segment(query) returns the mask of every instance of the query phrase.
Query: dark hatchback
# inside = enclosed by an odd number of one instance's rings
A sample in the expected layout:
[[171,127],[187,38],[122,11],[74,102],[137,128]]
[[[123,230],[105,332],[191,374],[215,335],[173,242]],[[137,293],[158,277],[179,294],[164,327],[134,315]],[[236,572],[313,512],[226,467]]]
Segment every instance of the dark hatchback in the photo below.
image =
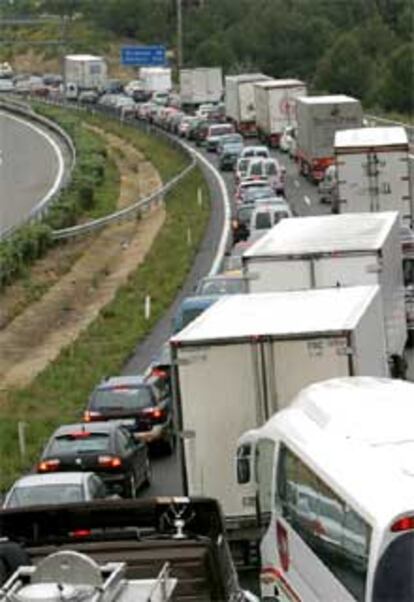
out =
[[147,451],[147,446],[143,443],[135,441],[130,432],[117,422],[97,422],[92,424],[74,424],[61,426],[54,433],[44,449],[37,467],[37,473],[46,473],[66,471],[89,471],[94,472],[100,476],[109,491],[116,493],[120,493],[126,497],[135,497],[138,489],[142,486],[150,484],[151,474],[151,469]]
[[151,444],[161,444],[166,453],[172,453],[175,441],[173,422],[170,381],[160,375],[152,374],[148,376],[121,376],[109,378],[96,387],[91,396],[84,414],[84,422],[120,420],[136,440]]

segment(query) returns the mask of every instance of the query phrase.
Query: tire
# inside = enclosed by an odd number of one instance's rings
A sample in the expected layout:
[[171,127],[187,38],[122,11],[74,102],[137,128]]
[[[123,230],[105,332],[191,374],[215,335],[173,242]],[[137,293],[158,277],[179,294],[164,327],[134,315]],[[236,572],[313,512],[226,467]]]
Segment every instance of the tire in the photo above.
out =
[[172,455],[174,451],[175,447],[175,439],[174,435],[170,432],[168,437],[163,443],[163,449],[166,455]]
[[124,497],[129,498],[136,498],[137,489],[135,476],[133,472],[126,478],[124,488]]
[[147,456],[147,464],[145,476],[144,483],[143,482],[144,487],[148,487],[151,485],[152,479],[152,469],[150,460]]

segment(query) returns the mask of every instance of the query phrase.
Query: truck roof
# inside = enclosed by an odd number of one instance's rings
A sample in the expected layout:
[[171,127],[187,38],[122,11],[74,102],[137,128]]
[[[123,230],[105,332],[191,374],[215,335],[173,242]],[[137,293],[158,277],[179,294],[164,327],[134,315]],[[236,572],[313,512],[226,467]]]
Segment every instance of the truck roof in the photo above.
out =
[[302,86],[307,85],[303,81],[295,79],[271,79],[268,81],[258,82],[256,85],[261,87],[270,89],[273,88],[280,88]]
[[382,127],[362,128],[337,131],[335,135],[335,150],[358,147],[364,148],[367,147],[386,147],[396,145],[405,145],[408,149],[408,138],[405,128],[398,126],[392,127]]
[[225,81],[232,81],[240,83],[247,82],[252,82],[264,80],[264,81],[272,79],[270,77],[265,75],[261,73],[251,73],[249,74],[230,75],[225,77]]
[[307,334],[328,333],[334,335],[341,332],[352,330],[358,323],[366,308],[379,293],[379,286],[350,287],[289,292],[231,295],[218,301],[171,339],[172,344],[184,345],[202,342],[223,341],[229,339],[244,340],[259,336],[272,336],[276,338],[300,337]]
[[[354,499],[356,505],[385,523],[406,510],[413,512],[414,470],[414,434],[411,426],[414,419],[414,384],[403,381],[370,377],[353,377],[333,379],[311,385],[300,392],[289,407],[274,415],[257,433],[261,436],[274,436],[279,440],[281,432],[309,461],[310,465],[318,466],[318,471],[327,476]],[[392,489],[387,488],[387,483],[392,483]]]
[[348,102],[350,103],[359,102],[358,100],[349,96],[345,95],[326,95],[322,96],[308,96],[300,98],[300,102],[307,104],[318,104],[339,103],[343,103]]
[[243,259],[284,257],[294,255],[307,255],[380,250],[392,227],[399,219],[398,212],[393,211],[379,213],[351,214],[299,217],[294,219],[282,220],[246,251],[243,255]]
[[75,54],[71,55],[65,55],[65,59],[68,59],[72,61],[100,61],[104,60],[103,57],[99,56],[84,54]]

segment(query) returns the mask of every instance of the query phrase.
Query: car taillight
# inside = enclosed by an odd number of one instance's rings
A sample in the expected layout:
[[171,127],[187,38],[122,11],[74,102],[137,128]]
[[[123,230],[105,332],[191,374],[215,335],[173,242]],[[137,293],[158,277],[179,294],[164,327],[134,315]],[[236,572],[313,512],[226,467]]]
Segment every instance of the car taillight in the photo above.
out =
[[58,470],[60,465],[60,460],[56,459],[51,459],[49,460],[41,461],[38,465],[38,472],[50,472]]
[[88,410],[84,412],[84,419],[83,417],[84,422],[92,422],[90,421],[100,420],[102,416],[100,412],[94,411],[90,411]]
[[154,419],[159,419],[164,418],[166,414],[165,410],[157,408],[146,408],[141,411],[141,414],[147,417]]
[[98,457],[98,464],[100,467],[107,468],[118,468],[122,466],[122,459],[116,456],[103,455]]
[[414,516],[406,516],[399,519],[395,522],[393,524],[391,527],[391,531],[394,532],[400,532],[404,531],[413,530],[414,528]]
[[159,368],[153,368],[151,371],[151,375],[154,376],[162,378],[167,378],[168,376],[168,372]]
[[74,538],[79,539],[90,536],[92,532],[90,529],[77,529],[75,530],[70,532],[69,535],[70,537]]

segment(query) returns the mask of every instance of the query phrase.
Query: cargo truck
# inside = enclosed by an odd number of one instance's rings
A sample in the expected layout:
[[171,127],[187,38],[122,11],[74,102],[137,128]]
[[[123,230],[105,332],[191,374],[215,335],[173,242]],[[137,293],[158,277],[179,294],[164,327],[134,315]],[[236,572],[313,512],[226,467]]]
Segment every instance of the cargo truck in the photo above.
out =
[[167,93],[171,91],[172,87],[171,68],[155,67],[142,67],[140,70],[140,80],[144,91],[148,93]]
[[171,339],[174,392],[180,438],[179,455],[182,468],[185,495],[200,495],[206,492],[219,500],[225,515],[231,540],[256,538],[255,503],[254,490],[248,487],[241,492],[236,483],[233,460],[238,439],[244,431],[260,426],[276,411],[285,407],[301,388],[311,383],[337,376],[362,375],[388,376],[381,298],[378,286],[372,286],[251,295],[232,295],[224,297]]
[[371,128],[352,129],[337,132],[335,136],[335,160],[337,168],[337,184],[338,188],[337,203],[334,209],[341,213],[356,212],[370,212],[393,210],[399,211],[403,222],[411,228],[413,224],[413,207],[412,188],[410,175],[409,145],[406,130],[402,127],[375,127]]
[[344,95],[302,97],[297,102],[297,143],[296,156],[300,173],[315,182],[319,182],[323,179],[326,168],[334,163],[334,141],[336,131],[341,130],[361,127],[363,117],[361,104],[358,100]]
[[307,92],[306,84],[300,80],[294,79],[277,79],[264,82],[259,82],[254,84],[254,92],[255,98],[257,131],[260,139],[273,147],[278,147],[282,135],[287,125],[296,128],[297,119],[296,114],[296,100],[300,97],[306,96]]
[[379,284],[384,316],[388,359],[394,376],[403,376],[397,371],[405,365],[402,360],[407,336],[407,328],[404,298],[404,286],[399,217],[398,212],[351,214],[335,216],[314,216],[282,221],[246,251],[243,256],[243,272],[248,284],[248,290],[253,293],[303,290]]
[[181,104],[183,108],[193,109],[204,103],[217,103],[221,100],[223,93],[223,86],[222,69],[218,67],[208,68],[181,69],[179,74],[180,96]]
[[107,81],[107,66],[104,58],[99,56],[87,55],[80,55],[66,55],[64,59],[64,80],[65,98],[72,100],[76,100],[82,91],[91,90],[99,92],[103,91]]
[[269,80],[272,78],[260,73],[254,73],[252,74],[247,74],[228,76],[225,79],[225,110],[226,118],[233,123],[237,131],[246,136],[256,136],[257,132],[256,123],[256,112],[255,105],[254,84],[263,81]]

